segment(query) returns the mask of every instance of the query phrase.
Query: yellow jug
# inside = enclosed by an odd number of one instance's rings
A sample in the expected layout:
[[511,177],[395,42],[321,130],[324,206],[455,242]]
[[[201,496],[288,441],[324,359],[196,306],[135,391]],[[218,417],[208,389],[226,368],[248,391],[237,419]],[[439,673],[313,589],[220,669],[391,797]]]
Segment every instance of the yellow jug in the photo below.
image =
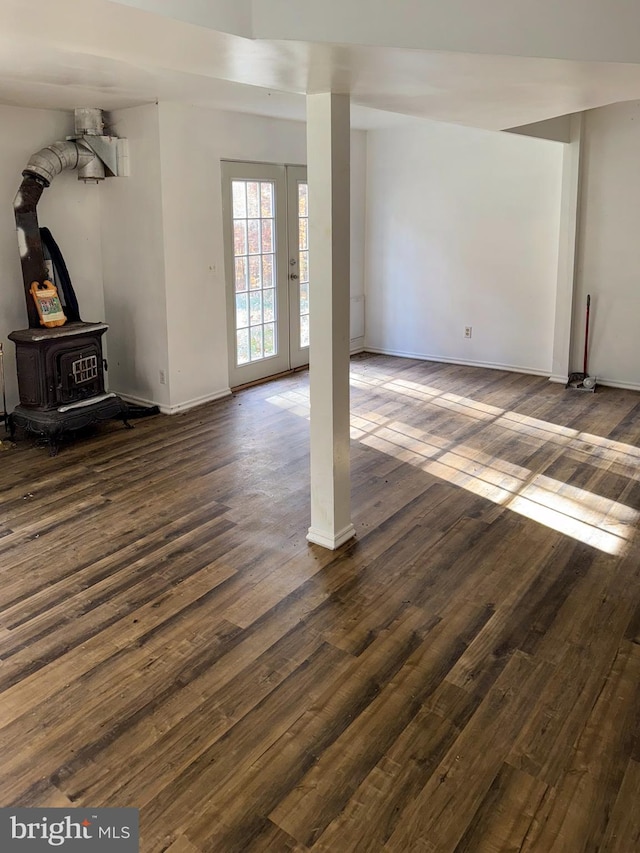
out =
[[41,325],[48,327],[52,327],[64,325],[67,319],[60,301],[56,287],[50,281],[46,280],[42,283],[35,281],[30,285],[30,291],[35,301]]

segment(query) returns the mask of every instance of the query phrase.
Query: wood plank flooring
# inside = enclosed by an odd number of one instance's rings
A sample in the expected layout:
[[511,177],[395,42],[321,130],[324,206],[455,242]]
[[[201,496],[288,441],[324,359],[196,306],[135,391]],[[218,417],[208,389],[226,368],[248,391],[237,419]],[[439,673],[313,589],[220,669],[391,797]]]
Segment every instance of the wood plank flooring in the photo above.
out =
[[569,392],[538,377],[362,354],[352,360],[352,452],[354,541],[332,553],[306,543],[309,511],[307,375],[297,373],[181,415],[138,420],[132,433],[115,423],[64,445],[55,460],[28,438],[0,456],[0,806],[137,806],[144,853],[419,852],[630,853],[640,848],[640,553],[640,394],[601,387],[595,395]]

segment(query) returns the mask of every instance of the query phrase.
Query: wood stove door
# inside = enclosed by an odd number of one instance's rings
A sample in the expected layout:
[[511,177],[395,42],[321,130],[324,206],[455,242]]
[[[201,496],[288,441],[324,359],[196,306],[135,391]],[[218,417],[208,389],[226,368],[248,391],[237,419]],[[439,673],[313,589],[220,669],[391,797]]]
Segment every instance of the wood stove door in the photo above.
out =
[[68,403],[87,398],[100,393],[103,389],[101,355],[99,347],[92,343],[76,349],[64,351],[58,354],[58,371],[60,395],[60,403]]

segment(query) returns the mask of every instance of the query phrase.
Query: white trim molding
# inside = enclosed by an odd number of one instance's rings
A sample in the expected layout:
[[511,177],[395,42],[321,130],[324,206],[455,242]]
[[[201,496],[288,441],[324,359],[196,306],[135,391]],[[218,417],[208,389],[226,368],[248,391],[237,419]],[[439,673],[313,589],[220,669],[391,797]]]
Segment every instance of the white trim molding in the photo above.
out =
[[136,405],[151,406],[158,406],[161,413],[167,415],[171,415],[186,411],[196,407],[231,395],[231,390],[227,388],[219,391],[171,406],[157,403],[151,400],[123,393],[116,393],[125,401]]
[[543,370],[535,368],[498,363],[456,359],[437,355],[414,353],[368,346],[365,346],[364,351],[379,354],[388,355],[425,361],[447,363],[472,367],[478,367],[549,377],[549,370]]
[[350,524],[344,528],[333,536],[329,536],[318,530],[310,527],[306,538],[310,543],[319,545],[330,550],[334,550],[338,548],[343,544],[356,536],[356,531],[353,524]]

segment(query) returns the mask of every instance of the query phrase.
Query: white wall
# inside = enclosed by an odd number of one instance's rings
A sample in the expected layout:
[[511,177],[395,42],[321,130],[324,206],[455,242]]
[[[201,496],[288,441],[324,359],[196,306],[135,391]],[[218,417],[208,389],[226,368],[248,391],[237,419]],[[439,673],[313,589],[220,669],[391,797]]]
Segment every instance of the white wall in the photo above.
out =
[[[373,350],[544,373],[551,372],[557,271],[562,159],[562,144],[547,141],[427,122],[421,129],[372,131],[368,134],[366,296],[366,346]],[[471,340],[465,340],[463,332],[466,325],[474,327]]]
[[129,138],[131,176],[106,180],[100,189],[103,263],[106,319],[109,324],[109,383],[111,388],[129,397],[166,406],[169,402],[169,385],[160,383],[160,370],[168,371],[168,334],[167,329],[159,134],[158,108],[155,104],[112,112],[110,125],[115,135]]
[[[224,247],[222,228],[222,187],[220,161],[224,159],[279,163],[302,164],[306,162],[306,126],[302,123],[198,108],[185,104],[161,102],[158,108],[162,191],[162,211],[168,331],[169,407],[174,410],[223,395],[229,388],[227,346]],[[352,337],[363,340],[364,240],[365,134],[357,132],[353,134],[352,218],[355,223],[352,240]],[[132,171],[136,169],[136,152],[131,148]]]
[[[73,114],[69,112],[27,109],[0,105],[0,197],[5,201],[0,207],[0,340],[4,342],[8,409],[12,409],[18,402],[14,344],[6,339],[10,331],[24,328],[28,326],[12,203],[21,181],[21,173],[31,154],[48,144],[73,132]],[[99,226],[99,197],[102,187],[78,182],[76,172],[64,172],[56,177],[50,188],[45,190],[38,206],[39,223],[50,228],[64,255],[78,297],[82,318],[88,320],[104,320],[104,306],[102,286],[102,265]]]
[[160,128],[169,348],[171,408],[180,407],[229,392],[228,376],[224,252],[222,229],[222,199],[220,159],[229,159],[302,164],[305,160],[305,127],[301,124],[217,111],[208,111],[179,103],[160,103]]
[[626,102],[585,113],[581,198],[578,246],[578,271],[573,316],[572,369],[582,371],[586,294],[592,294],[591,312],[589,372],[604,381],[640,389],[640,336],[638,332],[638,318],[640,314],[640,240],[637,232],[640,219],[640,170],[638,163],[640,148],[640,102]]
[[351,236],[350,325],[351,351],[363,350],[365,337],[365,253],[366,227],[366,201],[367,133],[360,131],[351,131],[351,209],[350,232]]

